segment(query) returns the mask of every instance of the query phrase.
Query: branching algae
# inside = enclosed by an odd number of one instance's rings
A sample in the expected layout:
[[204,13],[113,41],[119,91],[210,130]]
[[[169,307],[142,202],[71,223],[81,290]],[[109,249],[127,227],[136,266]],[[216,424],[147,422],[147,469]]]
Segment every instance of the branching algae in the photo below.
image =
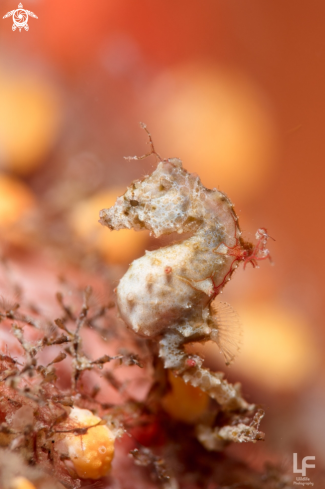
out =
[[[255,247],[243,240],[233,204],[224,193],[216,189],[205,189],[197,175],[187,172],[178,158],[162,159],[155,151],[150,134],[143,125],[149,136],[152,153],[159,159],[158,165],[151,175],[133,182],[111,208],[101,210],[100,222],[112,230],[131,229],[138,231],[147,229],[156,237],[173,233],[192,233],[184,241],[149,252],[132,263],[116,289],[118,310],[123,320],[136,334],[151,340],[159,345],[159,354],[166,369],[170,369],[184,380],[206,392],[211,398],[215,399],[224,413],[254,414],[256,408],[243,399],[239,384],[233,385],[225,381],[223,373],[212,372],[202,366],[203,360],[199,356],[186,354],[185,345],[192,342],[205,342],[210,340],[218,344],[227,364],[232,361],[238,348],[237,335],[238,321],[231,307],[216,300],[240,262],[250,263],[255,267],[258,261],[271,257],[266,247],[269,235],[263,227],[256,232],[257,243]],[[202,426],[198,431],[199,440],[209,449],[219,449],[219,441],[254,441],[264,436],[258,429],[262,413],[257,412],[250,423],[238,422],[235,430],[233,425],[213,429]]]

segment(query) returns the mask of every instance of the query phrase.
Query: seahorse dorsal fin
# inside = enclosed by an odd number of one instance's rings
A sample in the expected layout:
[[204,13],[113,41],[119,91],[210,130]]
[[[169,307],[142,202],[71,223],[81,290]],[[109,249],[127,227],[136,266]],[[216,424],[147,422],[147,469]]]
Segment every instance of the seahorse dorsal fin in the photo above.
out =
[[210,335],[211,340],[217,343],[225,359],[226,364],[228,365],[232,363],[240,349],[242,333],[242,327],[240,319],[235,310],[226,302],[222,302],[214,301],[209,308],[211,312],[210,317],[214,325],[215,329],[213,329]]

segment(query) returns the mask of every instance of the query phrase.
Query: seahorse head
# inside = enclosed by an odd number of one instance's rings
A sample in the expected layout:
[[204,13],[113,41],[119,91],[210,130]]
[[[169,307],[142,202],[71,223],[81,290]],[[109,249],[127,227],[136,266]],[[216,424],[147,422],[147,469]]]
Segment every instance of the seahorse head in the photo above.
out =
[[114,230],[126,228],[138,230],[147,229],[156,237],[174,232],[195,232],[202,223],[206,215],[206,197],[203,191],[203,187],[198,176],[188,172],[182,167],[182,163],[179,159],[173,158],[159,162],[155,172],[141,180],[136,180],[129,186],[124,194],[118,198],[114,206],[100,211],[100,223]]

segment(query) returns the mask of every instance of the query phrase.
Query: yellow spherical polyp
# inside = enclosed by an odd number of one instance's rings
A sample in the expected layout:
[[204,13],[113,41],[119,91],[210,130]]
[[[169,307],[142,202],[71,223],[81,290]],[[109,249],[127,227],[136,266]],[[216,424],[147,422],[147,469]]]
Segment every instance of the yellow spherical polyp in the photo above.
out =
[[128,263],[143,254],[145,242],[147,238],[147,233],[128,230],[111,231],[105,228],[98,223],[100,210],[114,205],[116,198],[125,192],[125,188],[112,188],[95,195],[76,204],[70,215],[70,223],[77,236],[83,239],[90,247],[99,251],[108,262],[115,263]]
[[15,223],[34,207],[35,203],[35,198],[31,191],[24,183],[17,179],[0,173],[0,226],[4,227]]
[[25,175],[35,170],[42,162],[47,153],[51,150],[57,136],[61,117],[61,108],[56,91],[45,80],[20,73],[16,75],[0,72],[0,166],[16,173]]
[[186,64],[175,68],[159,76],[148,92],[150,128],[158,151],[164,155],[180,157],[188,171],[198,173],[203,184],[210,188],[217,187],[233,197],[242,198],[254,196],[259,193],[267,181],[275,156],[276,142],[274,126],[271,112],[259,89],[247,78],[238,72],[223,70],[208,65],[194,64]]
[[[249,308],[245,305],[239,311],[244,327],[244,333],[242,351],[238,358],[238,366],[243,373],[273,389],[296,389],[304,382],[311,378],[311,374],[317,367],[319,360],[319,354],[310,332],[308,321],[296,311],[279,305],[275,303],[264,303],[257,306],[253,305]],[[233,366],[237,367],[236,361]]]
[[[274,391],[283,391],[299,389],[303,383],[309,380],[320,365],[320,356],[318,348],[313,339],[308,321],[296,311],[273,302],[260,303],[256,304],[247,304],[236,307],[243,325],[243,337],[240,352],[231,367],[233,371],[245,376],[257,384]],[[209,341],[203,348],[202,353],[212,359],[219,355],[219,347]]]
[[65,440],[67,445],[70,459],[78,476],[84,479],[97,479],[106,475],[110,469],[114,454],[114,448],[115,436],[106,425],[94,426],[102,420],[98,417],[93,415],[90,411],[84,409],[74,408],[69,416],[70,420],[75,421],[75,428],[89,427],[86,434],[78,435],[68,435]]
[[16,476],[18,477],[14,477],[10,483],[10,489],[36,489],[36,488],[29,480],[22,476]]
[[162,402],[163,409],[172,417],[180,421],[191,424],[198,420],[198,419],[204,412],[207,408],[209,401],[209,396],[199,388],[186,383],[185,383],[183,379],[179,377],[175,377],[171,372],[168,372],[168,376],[171,386],[171,390],[163,397]]

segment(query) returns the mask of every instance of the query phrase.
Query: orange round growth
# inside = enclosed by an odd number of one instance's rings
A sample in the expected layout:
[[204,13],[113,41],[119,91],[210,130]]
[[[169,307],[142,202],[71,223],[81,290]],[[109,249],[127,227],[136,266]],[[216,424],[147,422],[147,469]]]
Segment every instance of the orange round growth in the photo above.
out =
[[61,109],[56,91],[43,80],[29,77],[20,73],[14,76],[5,74],[0,72],[0,161],[0,168],[7,169],[16,173],[24,175],[32,172],[41,164],[53,145],[58,133]]
[[36,488],[29,480],[22,476],[16,476],[18,477],[14,477],[10,483],[10,489],[36,489]]
[[69,419],[76,423],[76,428],[88,427],[86,434],[71,434],[67,435],[65,440],[68,450],[70,459],[78,476],[84,479],[97,479],[106,475],[110,469],[114,453],[114,447],[115,437],[106,425],[98,425],[101,421],[100,417],[95,416],[89,411],[85,409],[73,408],[70,414]]
[[256,86],[240,73],[231,71],[219,70],[214,67],[193,64],[179,67],[160,76],[151,87],[146,98],[150,104],[147,119],[158,150],[166,157],[179,157],[183,162],[186,169],[199,175],[203,184],[210,188],[217,187],[235,198],[253,195],[266,183],[274,157],[275,147],[275,136],[271,113],[265,99]]
[[319,353],[313,340],[308,322],[296,311],[285,308],[275,303],[263,303],[258,305],[254,305],[249,308],[245,306],[239,312],[244,325],[244,334],[242,351],[238,358],[238,363],[234,363],[234,368],[238,368],[245,374],[271,388],[276,390],[287,389],[295,389],[310,378],[319,361]]
[[[233,371],[245,376],[265,388],[276,391],[294,390],[300,388],[303,383],[307,381],[320,365],[320,356],[318,348],[313,339],[308,321],[296,311],[284,307],[276,303],[268,302],[255,304],[245,305],[236,307],[243,325],[243,335],[240,353],[231,367]],[[203,348],[204,354],[212,360],[219,356],[219,347],[209,341]]]
[[209,401],[209,396],[199,388],[185,383],[184,380],[179,377],[175,377],[171,372],[168,372],[168,378],[171,385],[171,390],[162,398],[162,405],[165,411],[172,417],[180,421],[191,424],[198,420],[198,419],[204,412],[207,408]]
[[33,209],[35,205],[35,199],[33,194],[29,188],[24,183],[17,179],[0,173],[0,227],[4,228],[15,223]]

